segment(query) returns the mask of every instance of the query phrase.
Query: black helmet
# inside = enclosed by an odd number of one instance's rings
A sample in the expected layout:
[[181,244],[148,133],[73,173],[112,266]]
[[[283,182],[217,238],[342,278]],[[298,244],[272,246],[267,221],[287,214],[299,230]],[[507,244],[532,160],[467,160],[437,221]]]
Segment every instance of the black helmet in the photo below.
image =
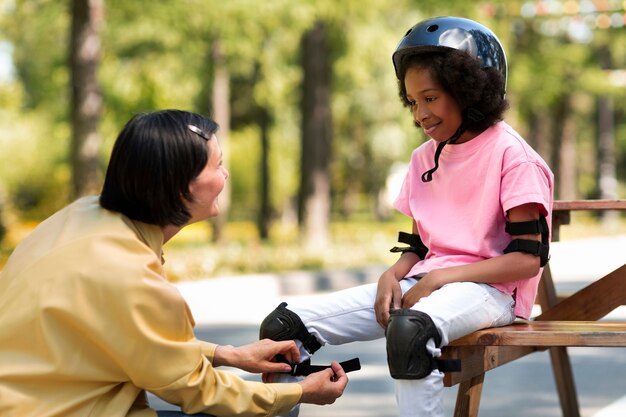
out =
[[[503,77],[503,92],[506,88],[507,70],[506,57],[502,45],[494,33],[486,27],[474,21],[458,17],[435,17],[418,23],[409,30],[400,41],[392,57],[397,78],[402,82],[400,71],[403,60],[407,57],[426,52],[454,49],[462,51],[479,60],[481,68],[495,68]],[[434,172],[439,168],[439,157],[445,145],[455,143],[468,128],[470,123],[482,120],[485,116],[479,111],[472,108],[465,108],[461,124],[452,137],[438,144],[434,157],[434,167],[422,174],[422,182],[431,182]]]
[[392,57],[397,78],[400,79],[399,69],[404,58],[416,54],[444,49],[455,49],[463,51],[480,60],[482,68],[494,68],[502,74],[505,86],[507,77],[507,65],[504,50],[496,35],[488,28],[474,21],[465,18],[455,17],[435,17],[418,23],[409,30],[400,41]]

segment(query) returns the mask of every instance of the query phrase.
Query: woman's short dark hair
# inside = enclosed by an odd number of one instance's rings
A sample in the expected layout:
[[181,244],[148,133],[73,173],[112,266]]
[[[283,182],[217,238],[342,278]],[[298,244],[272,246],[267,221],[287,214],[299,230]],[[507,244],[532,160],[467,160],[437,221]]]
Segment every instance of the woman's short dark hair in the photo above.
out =
[[482,68],[478,60],[461,51],[452,49],[444,51],[436,51],[421,53],[408,57],[403,61],[400,69],[399,94],[405,106],[410,107],[410,103],[407,99],[404,78],[408,69],[412,67],[426,68],[448,94],[452,95],[463,110],[471,108],[478,110],[484,115],[484,119],[477,121],[467,120],[467,130],[471,131],[480,132],[502,120],[504,112],[508,109],[508,103],[505,97],[505,82],[500,72],[493,68]]
[[216,122],[197,114],[178,110],[163,110],[157,112],[137,114],[129,120],[118,136],[112,151],[99,201],[103,208],[121,213],[132,219],[161,226],[172,225],[182,226],[187,223],[191,216],[186,207],[185,201],[193,200],[188,185],[201,173],[209,159],[207,140],[187,126],[192,125],[199,129],[209,140],[219,127]]

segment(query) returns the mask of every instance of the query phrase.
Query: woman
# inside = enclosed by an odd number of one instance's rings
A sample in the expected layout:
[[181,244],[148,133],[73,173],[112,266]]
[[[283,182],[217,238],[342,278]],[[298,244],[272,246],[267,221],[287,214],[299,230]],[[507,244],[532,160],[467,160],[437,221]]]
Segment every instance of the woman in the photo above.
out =
[[147,405],[146,390],[180,407],[187,413],[207,413],[217,416],[272,416],[290,409],[299,402],[319,404],[331,403],[342,394],[348,380],[339,364],[308,377],[299,384],[267,384],[243,380],[233,374],[215,369],[225,365],[256,373],[290,372],[290,365],[271,361],[277,354],[284,355],[291,363],[300,359],[295,343],[264,340],[242,347],[220,346],[195,339],[193,331],[194,322],[187,305],[175,287],[166,280],[162,265],[162,246],[185,226],[218,215],[219,209],[217,199],[229,175],[223,164],[216,135],[217,123],[196,114],[173,109],[134,116],[119,134],[113,149],[101,195],[82,198],[45,220],[15,249],[0,276],[0,415],[8,417],[98,416],[107,417],[170,416],[171,412],[157,413]]

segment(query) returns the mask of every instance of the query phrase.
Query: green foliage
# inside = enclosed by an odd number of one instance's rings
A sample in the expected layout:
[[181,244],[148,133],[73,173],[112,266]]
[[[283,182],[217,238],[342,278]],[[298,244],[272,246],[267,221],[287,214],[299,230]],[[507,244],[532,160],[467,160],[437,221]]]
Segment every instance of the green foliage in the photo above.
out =
[[[230,222],[226,228],[225,244],[217,246],[209,246],[204,243],[209,239],[210,229],[206,223],[199,223],[185,229],[164,247],[166,259],[165,266],[169,279],[173,281],[200,279],[216,276],[281,272],[299,270],[339,269],[360,267],[367,265],[392,264],[397,258],[397,254],[393,254],[388,251],[395,243],[399,228],[406,230],[410,225],[405,218],[394,218],[393,221],[379,223],[370,221],[354,222],[333,222],[331,229],[331,241],[328,246],[315,253],[302,250],[298,240],[297,229],[289,225],[278,223],[273,225],[269,242],[259,241],[253,222]],[[362,245],[365,240],[369,245]]]
[[142,2],[131,2],[111,0],[107,3],[107,22],[103,36],[103,49],[105,53],[100,72],[106,104],[108,109],[107,116],[112,118],[113,123],[120,126],[134,113],[162,108],[178,108],[191,109],[196,93],[201,87],[200,80],[195,74],[200,68],[205,52],[203,46],[204,40],[202,36],[187,36],[188,18],[192,11],[182,7],[178,2],[169,1],[155,2],[147,5]]
[[2,180],[0,188],[12,201],[11,207],[19,211],[24,219],[40,219],[47,216],[67,202],[67,192],[63,184],[67,183],[69,174],[66,162],[68,144],[67,140],[67,125],[55,124],[39,113],[25,111],[19,114],[11,111],[0,112],[0,125],[5,127],[0,132],[0,176]]
[[[532,132],[531,120],[538,115],[553,121],[556,108],[569,93],[573,98],[572,114],[577,135],[579,167],[579,193],[585,197],[595,186],[596,99],[611,94],[615,104],[617,151],[620,180],[626,179],[625,91],[600,64],[598,51],[608,46],[614,59],[613,68],[626,67],[626,33],[622,30],[596,30],[590,43],[580,43],[564,35],[548,36],[542,29],[542,18],[529,19],[519,16],[523,1],[493,1],[371,0],[272,0],[261,2],[250,0],[209,1],[201,0],[164,0],[160,2],[107,0],[102,42],[104,54],[99,74],[106,107],[101,129],[105,142],[102,153],[103,167],[118,130],[133,113],[162,108],[182,108],[212,115],[210,96],[214,72],[211,48],[214,41],[221,43],[230,76],[232,123],[230,160],[225,162],[231,173],[233,220],[254,220],[259,199],[260,114],[270,115],[271,202],[277,218],[289,218],[298,186],[300,119],[298,108],[301,95],[300,36],[320,18],[330,26],[333,69],[332,106],[334,137],[332,169],[334,216],[379,215],[377,202],[393,163],[408,161],[411,150],[425,139],[412,125],[410,114],[400,105],[390,57],[402,34],[418,20],[433,15],[459,15],[477,19],[494,29],[504,43],[509,61],[508,97],[513,105],[506,118],[524,133]],[[0,187],[20,215],[30,218],[42,217],[67,201],[69,177],[68,158],[69,143],[67,50],[69,25],[69,0],[0,0],[0,41],[11,45],[17,79],[0,82]]]

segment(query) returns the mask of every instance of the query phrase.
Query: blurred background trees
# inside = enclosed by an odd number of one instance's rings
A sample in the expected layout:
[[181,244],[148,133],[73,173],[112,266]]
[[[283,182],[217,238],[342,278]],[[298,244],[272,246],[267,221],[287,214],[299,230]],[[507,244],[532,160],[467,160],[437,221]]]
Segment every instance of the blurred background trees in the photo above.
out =
[[403,33],[420,19],[436,15],[458,15],[473,18],[492,28],[504,43],[509,65],[507,96],[512,104],[506,120],[520,131],[551,165],[557,177],[557,199],[623,197],[626,178],[626,14],[622,0],[449,1],[411,0],[267,0],[178,0],[149,1],[95,0],[0,0],[0,231],[26,221],[38,222],[77,196],[98,191],[110,149],[121,126],[134,113],[165,108],[181,108],[213,116],[221,125],[219,136],[231,176],[221,203],[224,214],[214,221],[210,238],[219,242],[226,223],[249,222],[256,238],[269,241],[286,238],[280,230],[294,230],[294,243],[310,249],[324,247],[332,240],[332,222],[365,220],[381,223],[396,218],[388,202],[413,148],[425,140],[398,99],[390,56]]

